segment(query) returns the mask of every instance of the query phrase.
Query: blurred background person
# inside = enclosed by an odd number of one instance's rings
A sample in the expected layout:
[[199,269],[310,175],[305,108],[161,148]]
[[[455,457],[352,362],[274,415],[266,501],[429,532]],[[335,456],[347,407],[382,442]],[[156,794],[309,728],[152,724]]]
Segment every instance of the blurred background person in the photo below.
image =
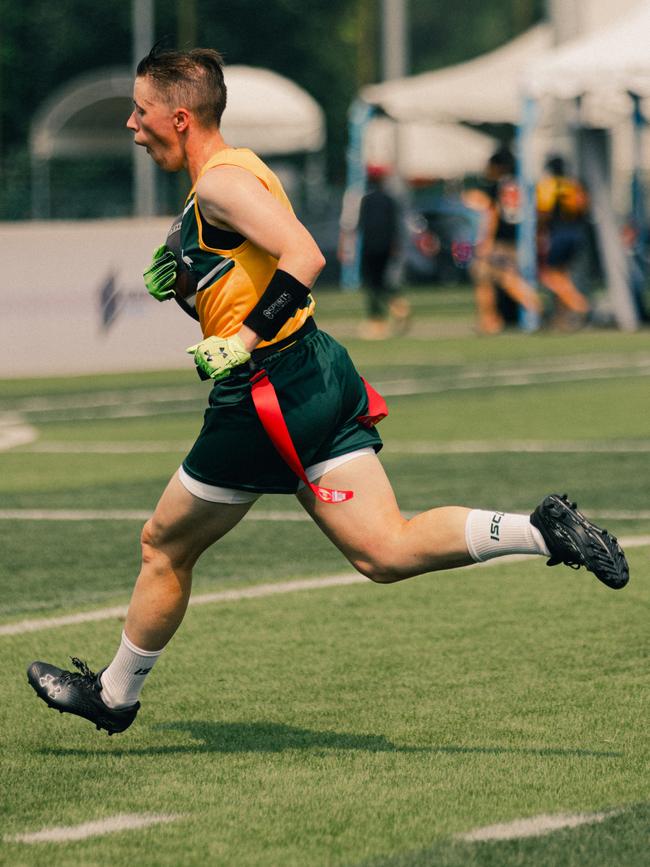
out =
[[393,333],[402,334],[408,329],[411,312],[410,304],[392,278],[391,267],[398,259],[400,247],[400,209],[395,197],[388,192],[385,185],[386,169],[370,167],[368,171],[368,190],[361,200],[357,228],[360,240],[361,279],[366,298],[367,321],[361,325],[360,336],[366,339],[385,339],[391,332],[391,319]]
[[485,334],[495,334],[503,330],[505,323],[499,308],[498,290],[499,286],[512,300],[529,310],[539,314],[542,309],[541,301],[535,289],[525,281],[518,271],[516,241],[517,225],[521,219],[521,195],[515,176],[515,159],[508,147],[500,147],[489,159],[480,188],[469,191],[464,198],[468,205],[483,211],[483,218],[471,271],[474,286],[479,332]]
[[539,279],[556,297],[555,326],[563,330],[572,330],[583,325],[590,309],[590,303],[583,293],[577,288],[572,278],[571,269],[587,241],[588,194],[582,184],[567,173],[565,161],[562,156],[554,155],[548,158],[544,173],[537,186]]

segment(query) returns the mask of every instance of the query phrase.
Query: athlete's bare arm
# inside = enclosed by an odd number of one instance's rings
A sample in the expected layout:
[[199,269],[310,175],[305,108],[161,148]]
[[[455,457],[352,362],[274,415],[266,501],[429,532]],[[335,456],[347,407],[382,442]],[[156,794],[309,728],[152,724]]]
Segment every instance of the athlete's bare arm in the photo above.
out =
[[309,232],[296,217],[279,202],[272,195],[251,172],[236,166],[218,166],[208,171],[197,183],[196,191],[202,213],[211,224],[239,232],[253,243],[278,259],[278,268],[286,271],[305,285],[311,287],[325,264],[323,255]]
[[[309,232],[292,213],[276,200],[257,178],[247,170],[234,166],[219,166],[210,170],[200,178],[196,186],[197,198],[203,215],[208,222],[218,227],[238,232],[254,244],[269,253],[278,260],[277,267],[293,276],[304,285],[311,288],[325,264],[323,255]],[[251,352],[260,340],[259,336],[246,325],[242,325],[239,336],[247,349]]]

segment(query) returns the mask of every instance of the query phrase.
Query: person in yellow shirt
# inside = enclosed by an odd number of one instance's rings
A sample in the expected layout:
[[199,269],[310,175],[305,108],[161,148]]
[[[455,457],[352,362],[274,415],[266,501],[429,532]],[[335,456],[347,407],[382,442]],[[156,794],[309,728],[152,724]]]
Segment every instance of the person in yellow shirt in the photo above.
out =
[[587,520],[565,496],[549,494],[530,516],[452,506],[431,509],[407,521],[402,515],[377,454],[382,444],[374,425],[386,412],[382,399],[360,377],[344,348],[314,324],[312,288],[325,260],[307,229],[296,218],[276,177],[253,153],[229,147],[219,130],[226,94],[220,54],[207,48],[185,52],[154,50],[139,63],[134,86],[134,109],[126,125],[160,168],[171,172],[187,169],[193,186],[181,219],[181,253],[161,244],[144,276],[147,289],[158,301],[175,298],[182,272],[186,294],[193,295],[204,338],[190,350],[199,373],[213,381],[203,426],[193,447],[172,478],[142,532],[142,564],[131,599],[120,644],[112,661],[96,675],[79,659],[74,659],[76,673],[39,660],[28,666],[28,681],[41,699],[54,709],[80,716],[112,734],[126,730],[138,714],[140,692],[148,674],[183,619],[191,591],[192,569],[200,555],[240,522],[260,495],[267,492],[291,493],[355,568],[380,585],[517,552],[549,557],[549,564],[583,565],[611,588],[624,587],[629,576],[625,555],[614,538]]
[[571,268],[586,239],[585,221],[588,210],[588,195],[580,182],[567,174],[564,158],[556,155],[549,158],[546,164],[546,172],[537,185],[539,280],[552,291],[558,300],[559,307],[555,320],[558,327],[572,329],[582,324],[590,309],[589,301],[577,288],[571,276]]

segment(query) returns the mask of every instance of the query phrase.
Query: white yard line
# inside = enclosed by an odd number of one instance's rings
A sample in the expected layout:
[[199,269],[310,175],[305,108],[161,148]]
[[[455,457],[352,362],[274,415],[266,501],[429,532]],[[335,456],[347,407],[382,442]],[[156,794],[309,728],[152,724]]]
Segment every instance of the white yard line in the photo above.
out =
[[202,392],[200,386],[167,386],[117,390],[95,391],[77,395],[67,394],[19,398],[14,401],[16,412],[46,412],[52,410],[69,410],[91,408],[102,408],[112,406],[120,407],[126,404],[136,404],[201,400]]
[[137,442],[133,441],[115,442],[78,442],[70,441],[62,442],[44,441],[36,442],[23,450],[31,453],[50,454],[155,454],[178,453],[183,454],[187,453],[193,444],[191,440],[180,442]]
[[[190,606],[239,601],[246,599],[257,598],[308,590],[368,582],[366,578],[357,573],[339,575],[252,586],[243,588],[202,594],[191,597]],[[115,606],[101,609],[56,617],[33,619],[0,626],[0,635],[16,635],[58,627],[125,617],[128,606]]]
[[[61,509],[0,509],[0,520],[49,521],[59,521],[122,520],[147,521],[151,516],[152,510],[83,510]],[[305,512],[288,511],[252,511],[246,516],[246,520],[289,522],[303,522],[312,520]]]
[[[369,584],[368,579],[357,573],[345,573],[338,575],[299,579],[291,581],[257,585],[242,588],[195,595],[190,598],[189,606],[242,601],[246,599],[260,598],[300,591],[313,590],[358,584]],[[31,619],[0,625],[0,637],[7,635],[18,635],[53,628],[114,619],[124,619],[127,612],[127,605],[109,607],[67,615]],[[479,569],[529,560],[535,555],[522,554],[503,557],[472,565],[466,568]],[[650,535],[620,538],[622,546],[627,549],[650,546]]]
[[[387,396],[428,394],[470,389],[478,389],[615,378],[623,376],[650,376],[650,355],[638,354],[636,356],[618,355],[533,359],[514,365],[508,361],[489,365],[457,366],[432,379],[407,378],[374,383],[378,390]],[[7,411],[0,411],[0,425],[4,417],[13,416],[16,412],[31,413],[48,413],[48,420],[70,420],[70,410],[81,412],[74,418],[94,419],[98,418],[145,417],[161,413],[189,412],[193,407],[179,404],[200,403],[203,395],[199,388],[189,386],[140,388],[74,395],[36,396],[14,400]]]
[[[425,455],[465,454],[530,453],[552,454],[650,453],[650,440],[645,439],[587,440],[524,440],[464,440],[448,442],[418,441],[390,442],[386,444],[386,453],[391,454]],[[47,441],[34,442],[38,434],[31,428],[31,438],[7,440],[7,445],[3,445],[3,432],[0,428],[0,451],[26,444],[24,451],[46,454],[125,454],[186,453],[192,445],[191,440],[172,442],[83,442],[67,441],[63,442]],[[27,427],[22,435],[26,436]]]
[[[114,521],[121,520],[146,521],[152,514],[151,510],[126,509],[122,510],[116,509],[103,510],[97,509],[36,509],[0,509],[0,520],[69,522],[80,521]],[[253,510],[247,514],[246,521],[294,522],[308,522],[312,520],[306,513],[292,510]],[[603,520],[650,520],[650,510],[589,510],[589,516],[594,519]],[[403,516],[409,520],[419,512],[413,511],[402,511]]]
[[0,425],[0,451],[5,451],[33,443],[38,437],[38,431],[19,417],[12,417],[4,420]]
[[619,813],[621,811],[610,811],[586,814],[544,814],[524,819],[519,819],[506,823],[502,823],[478,828],[466,833],[456,835],[455,839],[464,842],[477,842],[518,839],[545,835],[562,829],[573,828],[586,824],[599,823]]
[[390,442],[385,445],[387,454],[420,454],[433,455],[456,454],[528,453],[557,454],[641,453],[650,453],[650,440],[640,439],[618,439],[608,441],[570,440],[566,441],[550,440],[477,440],[442,442],[420,441]]
[[113,833],[144,828],[152,825],[172,822],[180,818],[180,815],[170,814],[120,814],[115,816],[71,826],[64,826],[49,828],[34,832],[3,836],[4,842],[11,843],[65,843]]

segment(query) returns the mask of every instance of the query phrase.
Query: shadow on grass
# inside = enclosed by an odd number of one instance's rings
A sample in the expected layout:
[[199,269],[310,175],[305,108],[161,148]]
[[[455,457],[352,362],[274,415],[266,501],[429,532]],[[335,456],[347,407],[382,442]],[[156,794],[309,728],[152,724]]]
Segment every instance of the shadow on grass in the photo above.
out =
[[[160,732],[180,732],[191,736],[192,743],[126,748],[110,748],[110,755],[165,755],[191,753],[242,753],[251,752],[274,753],[290,750],[337,749],[371,752],[450,754],[516,755],[607,758],[622,756],[621,752],[604,752],[579,749],[545,748],[525,748],[494,746],[475,747],[455,745],[419,746],[395,744],[381,735],[312,730],[269,721],[247,722],[221,722],[188,720],[161,724],[154,727]],[[42,748],[41,753],[57,755],[97,755],[97,749],[65,748]]]

